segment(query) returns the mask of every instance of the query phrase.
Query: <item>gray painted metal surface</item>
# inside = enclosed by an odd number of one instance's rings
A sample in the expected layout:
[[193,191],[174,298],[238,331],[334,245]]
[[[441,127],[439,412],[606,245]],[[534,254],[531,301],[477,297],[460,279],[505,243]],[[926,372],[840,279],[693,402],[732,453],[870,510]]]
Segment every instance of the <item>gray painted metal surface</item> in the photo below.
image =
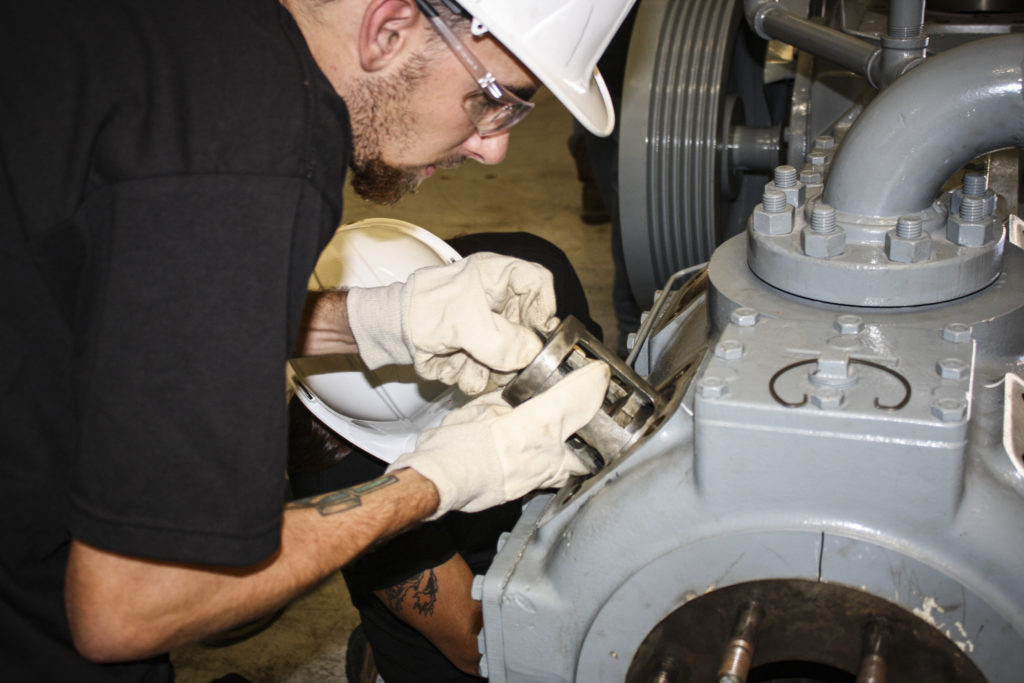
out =
[[[880,94],[854,122],[824,173],[820,200],[810,192],[805,202],[793,202],[796,210],[810,216],[821,205],[834,206],[839,233],[821,237],[806,229],[780,234],[750,230],[750,267],[762,279],[779,289],[812,299],[848,305],[871,306],[906,306],[938,303],[971,294],[990,284],[999,273],[1006,238],[995,212],[994,196],[973,198],[978,215],[970,215],[957,193],[935,199],[940,189],[953,173],[978,155],[1006,147],[1024,145],[1024,35],[1011,35],[976,40],[930,59]],[[900,217],[922,223],[923,237],[912,244],[893,235]]]
[[1024,146],[1024,35],[1014,34],[975,41],[930,58],[880,94],[849,131],[833,163],[823,199],[844,214],[892,219],[928,209],[941,187],[956,170],[980,154],[998,149]]
[[[1024,563],[1024,476],[1002,444],[1003,373],[1018,372],[1024,349],[1024,253],[1013,247],[1005,271],[993,286],[963,302],[918,310],[854,309],[824,306],[779,293],[762,283],[747,270],[744,239],[736,237],[717,251],[708,270],[712,282],[707,308],[712,343],[694,383],[670,404],[667,424],[604,471],[573,488],[534,500],[483,581],[487,667],[493,681],[623,681],[642,639],[668,614],[707,592],[746,582],[795,578],[841,584],[885,598],[943,633],[993,681],[1015,681],[1024,664],[1024,588],[1017,578]],[[712,348],[728,340],[743,345],[740,357],[716,356]],[[839,392],[835,406],[810,400],[798,406],[804,395]],[[754,324],[732,315],[739,308],[759,311]],[[703,392],[702,385],[715,378],[724,392]],[[946,377],[942,364],[970,368]],[[961,409],[948,416],[935,407],[944,403]],[[818,369],[832,381],[814,381]]]
[[[1024,251],[1006,240],[991,192],[976,176],[969,176],[961,189],[938,197],[934,174],[916,164],[967,163],[971,154],[1004,144],[1023,146],[1020,79],[1024,36],[971,43],[902,77],[890,96],[851,112],[854,131],[815,143],[802,193],[789,184],[792,168],[779,173],[763,195],[771,211],[778,210],[776,189],[793,199],[794,216],[788,233],[752,207],[749,230],[716,249],[705,271],[666,285],[629,360],[647,385],[662,394],[649,430],[594,475],[533,499],[473,592],[483,602],[482,669],[495,683],[579,681],[590,683],[649,680],[650,665],[679,638],[665,624],[699,623],[721,604],[710,597],[767,595],[778,586],[821,586],[830,620],[852,595],[885,607],[904,644],[886,655],[897,666],[916,645],[962,668],[929,676],[926,682],[962,680],[1017,683],[1024,668],[1024,357]],[[819,237],[842,229],[844,249],[807,253],[800,232],[814,229]],[[941,93],[938,69],[966,89],[980,71],[993,76],[969,93]],[[916,111],[917,98],[946,113],[888,120],[901,107]],[[917,4],[904,2],[897,23],[916,24]],[[853,181],[872,168],[881,176],[865,180],[874,193]],[[780,624],[790,615],[768,613],[763,623]],[[821,207],[821,192],[839,210],[835,216]],[[855,675],[860,642],[854,642],[854,664],[840,667]],[[776,660],[755,649],[754,666]],[[904,126],[889,136],[884,125]]]

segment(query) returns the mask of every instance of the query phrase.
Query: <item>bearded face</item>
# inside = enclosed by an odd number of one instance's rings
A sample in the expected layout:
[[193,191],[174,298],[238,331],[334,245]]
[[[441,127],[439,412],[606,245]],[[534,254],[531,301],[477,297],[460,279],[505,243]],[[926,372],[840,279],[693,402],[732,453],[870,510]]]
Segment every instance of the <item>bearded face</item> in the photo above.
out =
[[354,136],[353,155],[351,164],[353,189],[361,197],[377,204],[393,204],[406,195],[414,192],[428,175],[431,167],[452,168],[461,164],[465,159],[461,154],[453,154],[421,165],[407,166],[392,165],[383,159],[383,151],[389,144],[393,147],[398,143],[413,144],[419,139],[422,126],[430,125],[415,114],[414,105],[418,89],[423,84],[430,62],[424,55],[414,55],[398,73],[389,78],[361,81],[347,100]]

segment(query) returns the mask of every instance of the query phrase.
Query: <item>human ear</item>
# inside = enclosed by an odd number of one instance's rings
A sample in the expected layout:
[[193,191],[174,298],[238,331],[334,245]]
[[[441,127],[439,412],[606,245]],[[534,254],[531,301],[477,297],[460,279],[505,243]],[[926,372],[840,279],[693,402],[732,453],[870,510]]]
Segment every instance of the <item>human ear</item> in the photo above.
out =
[[364,12],[359,34],[359,55],[361,68],[366,72],[378,71],[388,66],[403,50],[409,44],[411,35],[417,30],[421,23],[421,15],[413,0],[371,0]]

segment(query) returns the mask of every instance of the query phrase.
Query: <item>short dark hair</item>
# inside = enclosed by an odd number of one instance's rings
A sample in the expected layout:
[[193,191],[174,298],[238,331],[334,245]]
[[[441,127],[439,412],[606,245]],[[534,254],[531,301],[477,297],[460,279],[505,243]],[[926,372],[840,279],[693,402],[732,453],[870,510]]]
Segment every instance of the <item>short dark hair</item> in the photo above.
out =
[[325,425],[306,408],[298,398],[293,396],[288,404],[289,418],[289,426],[288,471],[292,473],[320,471],[337,463],[352,451],[351,447]]
[[454,31],[463,32],[468,32],[471,16],[458,3],[453,0],[424,0],[432,7],[433,7],[445,24]]

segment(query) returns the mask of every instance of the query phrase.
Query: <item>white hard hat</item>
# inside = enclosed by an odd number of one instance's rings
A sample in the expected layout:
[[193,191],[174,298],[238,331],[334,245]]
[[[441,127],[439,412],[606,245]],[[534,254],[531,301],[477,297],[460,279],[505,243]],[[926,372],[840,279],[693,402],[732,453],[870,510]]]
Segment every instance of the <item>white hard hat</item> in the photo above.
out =
[[[438,424],[447,413],[470,399],[450,386],[420,379],[411,366],[387,366],[370,371],[356,354],[294,358],[290,360],[291,379],[297,398],[325,425],[342,437],[389,464],[400,455],[413,449],[419,433]],[[447,264],[460,259],[459,254],[441,239],[422,228],[399,220],[375,217],[340,227],[320,258],[314,277],[316,289],[333,289],[380,286],[406,280],[413,271],[423,267]]]
[[455,0],[474,18],[474,33],[488,31],[538,77],[584,126],[597,136],[608,136],[614,128],[615,117],[611,99],[603,79],[596,68],[597,62],[636,0]]

